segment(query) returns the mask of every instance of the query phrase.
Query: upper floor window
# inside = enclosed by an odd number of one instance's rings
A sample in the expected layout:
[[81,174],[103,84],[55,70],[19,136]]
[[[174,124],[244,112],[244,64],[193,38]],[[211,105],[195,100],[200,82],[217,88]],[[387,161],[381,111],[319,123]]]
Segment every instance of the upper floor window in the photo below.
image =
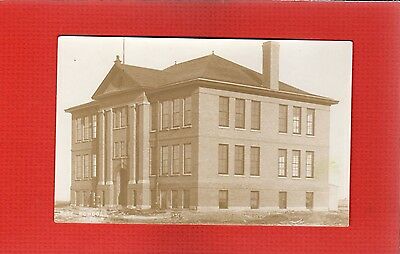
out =
[[307,151],[306,154],[306,177],[309,178],[313,178],[314,176],[314,152],[312,151]]
[[175,99],[173,102],[173,127],[177,127],[181,126],[182,120],[182,100],[180,99]]
[[126,143],[125,141],[121,141],[121,157],[127,157],[127,148]]
[[251,104],[251,129],[254,130],[260,130],[260,117],[261,105],[260,101],[252,101]]
[[190,97],[188,97],[184,99],[184,125],[187,126],[191,125],[192,123],[192,98]]
[[169,147],[167,146],[162,146],[161,149],[161,174],[164,175],[168,175],[170,167],[169,151]]
[[127,125],[127,107],[122,107],[121,110],[121,127],[126,127]]
[[93,115],[92,116],[92,138],[94,138],[95,139],[97,135],[97,115],[95,114]]
[[85,140],[85,141],[90,139],[90,137],[89,137],[91,129],[90,130],[89,118],[90,117],[86,116],[84,118],[84,129],[83,140]]
[[315,127],[315,109],[307,109],[307,135],[314,135]]
[[278,162],[278,176],[285,177],[287,174],[287,150],[285,149],[279,149]]
[[163,102],[162,103],[162,128],[163,130],[171,128],[170,127],[171,109],[171,102],[169,101],[165,101]]
[[235,148],[235,175],[244,175],[244,146],[238,145],[236,145]]
[[301,152],[298,150],[293,150],[292,153],[292,177],[297,178],[301,177],[300,176],[300,156]]
[[279,105],[279,132],[282,133],[287,133],[287,122],[288,106],[286,105]]
[[113,126],[115,129],[122,128],[127,126],[127,112],[126,107],[122,107],[114,109],[113,110]]
[[218,149],[218,173],[221,174],[228,174],[228,145],[226,144],[219,144]]
[[251,159],[250,166],[250,175],[253,176],[259,176],[260,174],[260,148],[258,147],[251,147],[250,150],[250,155]]
[[158,103],[154,103],[156,104],[152,104],[150,105],[151,117],[151,130],[153,131],[157,130],[158,114],[158,112],[157,107]]
[[114,147],[113,152],[114,158],[119,158],[120,156],[120,142],[114,142]]
[[296,134],[301,134],[301,107],[293,107],[293,133]]
[[77,142],[81,142],[82,140],[82,118],[77,118],[76,121],[76,131],[77,129],[76,136],[76,140]]
[[184,144],[184,174],[191,174],[192,172],[192,158],[191,160],[192,154],[192,148],[191,144]]
[[245,100],[243,99],[236,99],[235,102],[235,127],[238,128],[245,128]]
[[227,97],[221,97],[220,95],[219,100],[219,126],[229,127],[229,98]]
[[172,174],[180,174],[181,169],[180,166],[180,146],[178,145],[174,145],[172,148],[173,152],[172,150],[173,155],[172,153],[173,160],[172,163]]
[[125,141],[122,141],[118,142],[114,142],[114,158],[120,158],[127,157],[127,150],[126,143]]

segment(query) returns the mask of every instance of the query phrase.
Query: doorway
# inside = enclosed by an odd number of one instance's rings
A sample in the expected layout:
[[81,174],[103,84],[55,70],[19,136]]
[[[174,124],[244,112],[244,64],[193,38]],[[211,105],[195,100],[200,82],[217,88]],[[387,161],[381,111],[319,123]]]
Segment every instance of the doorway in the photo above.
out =
[[126,170],[121,168],[119,171],[118,169],[115,175],[115,188],[114,186],[116,201],[117,201],[117,205],[126,206],[127,204],[127,187],[128,183],[127,178],[127,174]]

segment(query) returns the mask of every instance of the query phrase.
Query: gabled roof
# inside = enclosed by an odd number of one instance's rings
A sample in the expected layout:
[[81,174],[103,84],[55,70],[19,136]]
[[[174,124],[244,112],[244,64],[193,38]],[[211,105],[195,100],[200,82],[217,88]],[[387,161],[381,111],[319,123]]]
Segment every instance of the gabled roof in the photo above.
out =
[[[262,74],[246,67],[233,62],[214,54],[208,55],[170,66],[170,67],[160,70],[122,64],[117,61],[92,97],[94,99],[96,99],[122,91],[135,89],[150,90],[161,88],[165,86],[180,82],[184,82],[197,79],[206,79],[234,83],[257,87],[262,87]],[[279,82],[279,91],[287,92],[303,95],[319,96],[314,95],[282,82]]]

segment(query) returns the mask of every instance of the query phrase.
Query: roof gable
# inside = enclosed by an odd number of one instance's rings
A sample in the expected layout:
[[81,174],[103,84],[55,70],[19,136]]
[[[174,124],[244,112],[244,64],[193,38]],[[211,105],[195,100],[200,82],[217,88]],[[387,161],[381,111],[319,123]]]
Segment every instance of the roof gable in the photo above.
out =
[[95,99],[116,93],[121,91],[135,89],[143,89],[147,87],[151,88],[156,86],[160,84],[160,80],[154,72],[158,72],[160,71],[150,69],[133,66],[123,65],[116,63],[111,69],[102,82],[99,87],[93,95],[92,98]]

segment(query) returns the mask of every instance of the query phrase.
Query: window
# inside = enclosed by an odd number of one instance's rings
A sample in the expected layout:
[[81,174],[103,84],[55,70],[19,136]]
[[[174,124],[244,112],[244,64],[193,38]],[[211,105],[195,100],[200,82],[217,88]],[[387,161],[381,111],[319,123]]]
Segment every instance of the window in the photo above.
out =
[[253,176],[259,176],[260,174],[260,148],[258,147],[251,147],[250,152],[251,161],[250,164],[250,175]]
[[170,101],[164,101],[162,104],[162,129],[164,130],[170,128],[170,112],[171,110]]
[[292,153],[292,177],[299,178],[300,176],[300,151],[298,150],[293,150]]
[[96,155],[97,154],[92,154],[92,177],[96,177],[97,166]]
[[253,209],[258,209],[259,207],[259,191],[251,191],[250,198],[250,208]]
[[127,112],[126,107],[119,107],[121,108],[117,108],[113,109],[113,125],[114,129],[117,129],[122,128],[127,126]]
[[92,117],[92,138],[95,139],[97,135],[97,116],[95,113]]
[[307,135],[314,135],[315,125],[315,110],[313,109],[307,109]]
[[251,129],[254,130],[260,130],[260,119],[261,103],[258,101],[252,101],[251,104]]
[[127,151],[126,142],[125,141],[121,141],[120,147],[121,149],[121,157],[127,157]]
[[113,109],[113,126],[114,130],[116,128],[120,128],[121,126],[121,113],[120,109]]
[[219,209],[228,209],[228,190],[220,190],[219,193]]
[[312,151],[307,151],[306,154],[306,178],[313,178],[314,176],[314,152]]
[[287,209],[287,192],[282,191],[280,192],[279,193],[279,208],[282,209]]
[[296,134],[301,134],[301,107],[293,107],[293,133]]
[[150,106],[151,116],[151,129],[152,131],[156,131],[157,129],[158,116],[157,105],[158,105],[156,102],[155,104],[151,104]]
[[127,148],[126,143],[125,141],[121,141],[119,142],[114,142],[114,147],[113,151],[114,155],[113,154],[114,158],[123,158],[127,157]]
[[82,178],[82,169],[81,165],[82,165],[81,157],[80,155],[76,155],[75,158],[75,180],[81,180]]
[[173,102],[173,127],[177,127],[181,126],[182,120],[182,100],[180,99],[175,99]]
[[83,174],[83,178],[86,179],[90,177],[89,160],[89,156],[90,155],[86,154],[83,157],[83,168],[84,166]]
[[151,147],[150,148],[149,163],[151,168],[150,169],[150,174],[154,176],[155,175],[157,174],[156,159],[156,147],[153,146]]
[[162,146],[161,149],[161,174],[164,175],[168,175],[169,171],[170,164],[169,159],[169,147],[167,146]]
[[192,101],[191,97],[188,97],[184,99],[184,125],[187,126],[191,125],[192,123]]
[[114,142],[114,149],[113,153],[114,151],[114,156],[112,157],[116,158],[119,158],[120,156],[120,143],[118,142]]
[[287,122],[288,106],[286,105],[279,105],[279,132],[282,133],[287,133]]
[[183,193],[183,208],[187,209],[190,208],[190,191],[188,190],[184,190]]
[[172,173],[175,174],[179,174],[180,172],[180,146],[178,145],[174,145],[173,148],[173,156],[172,169]]
[[179,208],[179,199],[178,192],[177,190],[173,190],[171,191],[172,207],[174,209]]
[[127,125],[127,109],[126,107],[122,107],[121,110],[121,124],[120,122],[121,127],[126,127]]
[[278,164],[278,176],[285,177],[287,172],[287,150],[283,149],[279,149]]
[[245,128],[245,100],[241,99],[236,99],[235,102],[235,127],[238,128]]
[[83,140],[89,140],[90,128],[89,122],[89,118],[90,117],[86,116],[84,118],[84,133]]
[[229,127],[229,98],[227,97],[219,97],[219,126]]
[[306,208],[311,210],[312,208],[313,210],[313,201],[314,193],[312,192],[306,192]]
[[77,129],[76,138],[77,142],[81,142],[82,140],[82,118],[77,118],[76,121],[76,131]]
[[244,146],[235,145],[235,175],[244,175]]
[[228,145],[226,144],[219,144],[218,151],[219,160],[218,167],[218,173],[221,174],[228,174]]
[[184,174],[191,174],[192,170],[191,156],[192,152],[192,148],[191,144],[184,144]]

